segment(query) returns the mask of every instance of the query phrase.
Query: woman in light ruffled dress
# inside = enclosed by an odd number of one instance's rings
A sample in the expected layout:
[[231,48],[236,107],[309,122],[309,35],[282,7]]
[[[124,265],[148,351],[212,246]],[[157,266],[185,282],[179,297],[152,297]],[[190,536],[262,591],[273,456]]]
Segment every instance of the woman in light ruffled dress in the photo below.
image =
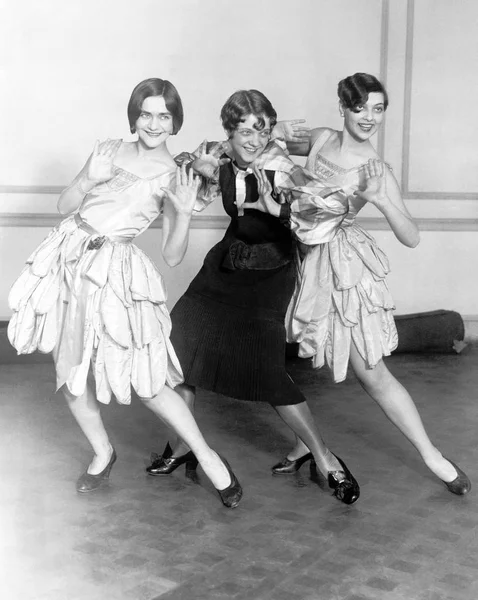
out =
[[24,270],[11,289],[9,303],[14,313],[9,325],[9,339],[20,355],[37,351],[53,354],[57,377],[57,389],[62,391],[71,411],[94,451],[93,460],[77,482],[77,492],[91,492],[107,481],[116,456],[101,418],[99,403],[108,404],[113,395],[120,404],[131,403],[131,388],[154,413],[173,429],[191,447],[190,466],[195,469],[198,460],[226,506],[236,507],[242,495],[241,487],[228,465],[206,443],[184,401],[172,388],[184,381],[181,368],[169,339],[171,326],[162,276],[147,255],[132,243],[163,212],[162,253],[167,263],[173,267],[181,261],[187,248],[190,220],[197,193],[197,181],[183,169],[178,169],[166,145],[168,137],[179,132],[183,119],[182,103],[176,89],[169,81],[153,78],[140,82],[133,91],[128,106],[128,116],[131,132],[138,135],[137,141],[108,140],[96,145],[84,167],[59,198],[58,209],[66,217],[48,236],[28,260]]
[[[312,358],[315,368],[328,363],[336,383],[345,380],[349,361],[363,388],[378,404],[389,418],[415,447],[430,470],[441,479],[452,493],[463,495],[471,489],[470,481],[460,468],[442,455],[429,439],[414,402],[407,391],[390,372],[383,361],[397,346],[398,338],[393,316],[394,303],[386,283],[389,266],[388,259],[372,237],[356,223],[357,213],[368,203],[374,205],[386,219],[397,239],[406,246],[415,247],[419,242],[419,231],[404,203],[396,180],[389,166],[380,159],[370,141],[381,125],[388,105],[388,97],[384,86],[371,74],[357,73],[339,82],[338,89],[340,115],[345,119],[342,131],[325,128],[312,129],[310,139],[287,145],[292,154],[307,156],[306,168],[317,176],[328,189],[329,218],[315,222],[311,220],[292,223],[300,240],[307,242],[301,248],[300,265],[296,288],[287,315],[288,341],[299,343],[299,356]],[[311,456],[308,448],[298,440],[286,460],[293,463]]]

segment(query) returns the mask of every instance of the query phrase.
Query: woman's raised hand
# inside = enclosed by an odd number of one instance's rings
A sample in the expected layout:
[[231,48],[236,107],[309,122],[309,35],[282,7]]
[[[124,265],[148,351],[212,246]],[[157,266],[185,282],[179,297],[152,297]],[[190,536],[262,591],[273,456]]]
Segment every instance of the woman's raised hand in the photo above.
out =
[[363,167],[363,171],[365,175],[365,188],[362,190],[356,190],[355,195],[368,202],[378,207],[383,206],[388,200],[386,184],[385,170],[384,163],[377,159],[370,159]]
[[194,171],[207,179],[214,179],[217,174],[218,167],[231,161],[229,158],[221,159],[207,153],[207,142],[204,140],[199,149],[199,157],[194,160],[192,164]]
[[193,211],[197,196],[200,180],[197,176],[196,178],[191,168],[187,174],[186,165],[177,168],[176,185],[176,189],[174,193],[169,188],[160,188],[167,196],[174,208],[177,214],[191,215]]
[[88,161],[87,170],[87,179],[96,184],[108,181],[114,176],[114,160],[117,152],[122,143],[122,139],[116,140],[111,140],[109,139],[101,143],[97,140],[95,143],[93,151]]
[[246,202],[242,205],[244,209],[252,209],[271,214],[279,217],[281,208],[279,204],[273,199],[272,194],[273,188],[264,170],[254,166],[253,171],[256,177],[258,184],[258,189],[259,197],[257,201],[253,202]]
[[310,140],[311,132],[311,128],[300,125],[305,122],[305,119],[295,119],[297,120],[278,121],[273,130],[273,138],[281,138],[288,142],[300,143]]

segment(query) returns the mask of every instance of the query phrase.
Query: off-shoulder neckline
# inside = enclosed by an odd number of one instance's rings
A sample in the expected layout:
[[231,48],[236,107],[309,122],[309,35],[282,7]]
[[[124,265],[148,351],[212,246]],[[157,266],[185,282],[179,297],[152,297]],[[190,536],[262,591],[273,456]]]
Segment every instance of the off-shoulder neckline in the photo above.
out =
[[[345,173],[351,172],[355,170],[359,170],[366,165],[368,161],[364,161],[364,162],[360,164],[350,168],[346,168],[341,166],[326,158],[321,152],[322,148],[333,135],[337,136],[341,133],[337,130],[328,130],[329,134],[323,142],[320,147],[317,151],[316,156],[330,167],[340,172]],[[316,139],[319,141],[320,137]]]

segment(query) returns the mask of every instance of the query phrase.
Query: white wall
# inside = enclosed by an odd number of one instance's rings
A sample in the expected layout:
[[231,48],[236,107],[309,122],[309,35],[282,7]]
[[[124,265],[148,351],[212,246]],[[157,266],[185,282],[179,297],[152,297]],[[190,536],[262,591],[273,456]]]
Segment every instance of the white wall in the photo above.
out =
[[[305,117],[311,125],[339,126],[335,92],[338,80],[358,70],[374,73],[385,81],[392,97],[380,146],[402,185],[410,208],[424,230],[421,245],[414,251],[401,247],[371,207],[365,212],[366,223],[390,257],[393,270],[389,281],[400,314],[448,307],[469,316],[478,315],[476,266],[478,218],[476,154],[473,150],[478,114],[471,106],[478,84],[470,59],[477,54],[478,5],[472,0],[460,0],[460,12],[447,0],[392,1],[384,0],[209,0],[84,0],[80,2],[17,0],[4,8],[0,28],[0,111],[3,116],[0,149],[0,318],[8,318],[7,293],[23,262],[56,220],[55,209],[59,189],[69,182],[83,164],[96,138],[129,137],[125,106],[136,82],[154,75],[172,80],[182,96],[186,117],[183,129],[170,145],[173,152],[196,146],[203,138],[216,139],[222,135],[218,117],[223,102],[235,89],[257,87],[269,96],[282,118]],[[199,267],[206,250],[220,237],[226,223],[216,217],[223,212],[220,205],[209,210],[210,220],[194,222],[187,259],[176,269],[163,268],[171,303],[175,301]],[[143,235],[137,242],[160,264],[157,227]],[[468,91],[455,87],[463,77]]]

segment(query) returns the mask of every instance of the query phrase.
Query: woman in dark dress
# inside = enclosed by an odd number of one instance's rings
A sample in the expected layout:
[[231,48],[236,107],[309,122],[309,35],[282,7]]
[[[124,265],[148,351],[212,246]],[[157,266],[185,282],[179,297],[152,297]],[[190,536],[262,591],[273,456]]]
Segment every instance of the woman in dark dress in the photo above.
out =
[[[268,402],[311,451],[298,461],[285,460],[272,469],[277,474],[295,471],[312,458],[338,499],[349,505],[359,498],[359,486],[343,462],[330,451],[322,440],[305,398],[285,369],[285,315],[295,284],[295,268],[293,260],[295,245],[291,230],[302,215],[291,210],[290,200],[303,211],[306,206],[315,217],[323,208],[319,192],[321,187],[312,176],[290,161],[280,143],[270,139],[278,115],[267,98],[255,90],[237,92],[228,99],[221,112],[223,126],[228,136],[228,142],[210,145],[198,156],[191,155],[193,168],[207,178],[200,197],[203,207],[219,196],[231,221],[222,241],[210,250],[199,273],[171,312],[173,326],[171,340],[181,364],[186,382],[175,389],[193,410],[196,386],[241,400]],[[180,439],[172,447],[168,445],[161,456],[156,456],[147,471],[152,475],[168,474],[191,458],[191,453]],[[243,207],[244,202],[258,202],[268,206],[267,212]]]

